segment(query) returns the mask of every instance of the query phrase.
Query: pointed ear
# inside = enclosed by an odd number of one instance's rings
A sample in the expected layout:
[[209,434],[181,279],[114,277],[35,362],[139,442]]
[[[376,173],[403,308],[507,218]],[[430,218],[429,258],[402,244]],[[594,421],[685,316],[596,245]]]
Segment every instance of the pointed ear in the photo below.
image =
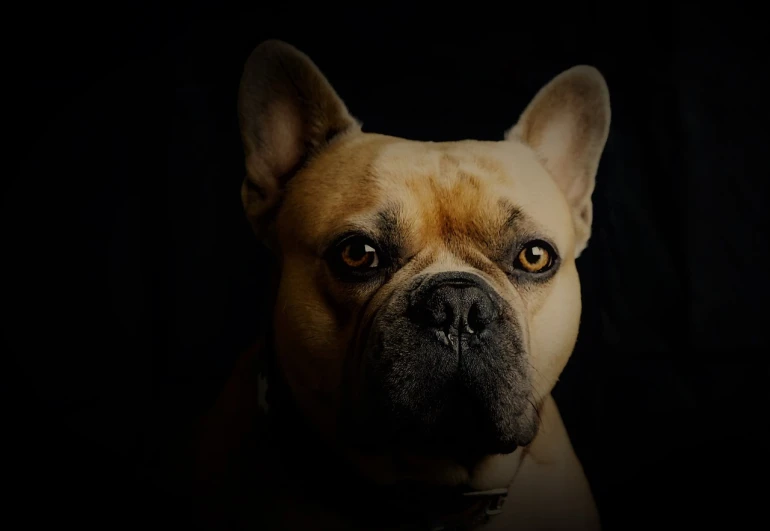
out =
[[238,105],[241,134],[245,152],[246,177],[243,183],[241,194],[247,216],[258,236],[266,237],[266,230],[279,204],[285,185],[294,174],[337,135],[361,128],[358,123],[348,112],[344,104],[324,76],[306,55],[286,43],[275,40],[268,40],[259,45],[251,54],[246,63],[241,80]]
[[540,90],[522,114],[516,125],[506,133],[505,139],[518,139],[533,148],[565,196],[572,211],[576,235],[575,258],[586,248],[590,236],[592,219],[592,195],[599,163],[609,133],[610,119],[610,104],[609,93],[605,80],[598,70],[590,66],[576,66],[560,74]]

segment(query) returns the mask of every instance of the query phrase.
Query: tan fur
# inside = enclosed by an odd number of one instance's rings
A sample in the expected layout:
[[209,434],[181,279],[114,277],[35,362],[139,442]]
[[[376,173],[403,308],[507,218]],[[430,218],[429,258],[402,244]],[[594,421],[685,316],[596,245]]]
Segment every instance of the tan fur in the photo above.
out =
[[[528,349],[536,400],[541,404],[541,427],[532,445],[507,456],[489,456],[471,471],[458,464],[424,456],[376,457],[347,452],[364,472],[387,482],[405,476],[446,483],[468,482],[479,489],[512,485],[511,500],[496,525],[519,529],[596,529],[599,524],[590,491],[550,393],[574,348],[580,319],[580,284],[574,261],[589,241],[591,216],[590,196],[609,125],[609,100],[602,76],[591,67],[578,67],[562,74],[540,92],[502,142],[417,142],[363,132],[321,74],[306,57],[284,43],[269,41],[255,51],[246,67],[241,90],[241,120],[248,174],[244,182],[243,203],[257,234],[275,241],[281,269],[273,320],[276,354],[299,406],[334,446],[347,448],[335,431],[347,358],[357,340],[356,315],[369,320],[395,288],[418,273],[461,270],[472,271],[484,277],[518,315]],[[389,282],[375,290],[342,285],[332,277],[323,256],[331,237],[347,228],[371,226],[379,213],[388,208],[395,212],[404,243],[404,261]],[[523,287],[512,284],[500,262],[500,240],[511,206],[523,213],[518,230],[545,235],[556,245],[562,260],[559,272],[548,283]]]

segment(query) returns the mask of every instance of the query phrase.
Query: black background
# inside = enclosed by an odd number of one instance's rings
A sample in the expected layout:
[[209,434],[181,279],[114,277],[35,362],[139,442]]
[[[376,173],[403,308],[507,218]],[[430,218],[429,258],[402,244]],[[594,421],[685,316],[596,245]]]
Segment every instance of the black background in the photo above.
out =
[[767,354],[768,255],[767,251],[768,137],[766,34],[759,14],[733,4],[654,11],[637,7],[488,6],[467,3],[428,9],[416,4],[317,8],[252,5],[250,10],[189,6],[179,11],[161,11],[140,5],[57,9],[42,6],[6,16],[4,72],[7,164],[2,177],[3,345],[3,439],[12,444],[3,457],[11,503],[28,527],[45,520],[113,528],[134,520],[182,527],[188,515],[183,480],[170,471],[161,448],[215,399],[239,352],[254,340],[265,319],[264,276],[266,258],[243,219],[238,191],[244,171],[235,110],[241,66],[252,49],[265,38],[282,38],[306,52],[324,72],[366,130],[420,140],[499,139],[544,82],[575,63],[594,64],[605,74],[612,96],[613,126],[597,179],[593,238],[578,263],[583,284],[584,314],[579,343],[555,393],[575,447],[584,464],[607,528],[746,521],[764,510],[768,473]]

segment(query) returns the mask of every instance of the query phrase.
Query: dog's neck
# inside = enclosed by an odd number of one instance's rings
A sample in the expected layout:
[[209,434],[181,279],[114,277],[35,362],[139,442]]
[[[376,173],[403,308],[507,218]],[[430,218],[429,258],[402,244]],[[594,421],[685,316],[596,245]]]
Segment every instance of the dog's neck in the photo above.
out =
[[[300,496],[312,496],[314,503],[320,503],[343,518],[349,520],[358,528],[433,530],[468,530],[477,528],[501,512],[507,488],[479,492],[466,487],[439,487],[410,483],[382,486],[364,477],[345,459],[327,445],[313,427],[303,418],[276,363],[272,341],[268,336],[259,355],[259,396],[266,413],[270,458],[286,487],[294,491]],[[334,485],[344,486],[344,491]]]

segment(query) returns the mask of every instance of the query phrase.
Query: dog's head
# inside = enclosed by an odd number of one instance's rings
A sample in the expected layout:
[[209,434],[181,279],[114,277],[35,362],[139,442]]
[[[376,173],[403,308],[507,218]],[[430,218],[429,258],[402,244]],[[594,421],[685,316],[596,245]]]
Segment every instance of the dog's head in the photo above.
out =
[[592,216],[591,194],[610,119],[608,90],[602,77],[593,67],[579,66],[564,72],[542,89],[501,141],[419,142],[362,132],[326,79],[306,56],[284,42],[268,41],[259,46],[249,58],[242,78],[239,109],[248,172],[241,191],[246,213],[256,232],[270,242],[280,260],[280,281],[273,313],[274,344],[280,367],[300,408],[317,427],[363,462],[379,454],[379,472],[410,474],[410,466],[443,471],[445,481],[457,481],[486,455],[509,454],[535,437],[539,400],[551,391],[575,344],[581,309],[579,280],[574,261],[588,243]]

